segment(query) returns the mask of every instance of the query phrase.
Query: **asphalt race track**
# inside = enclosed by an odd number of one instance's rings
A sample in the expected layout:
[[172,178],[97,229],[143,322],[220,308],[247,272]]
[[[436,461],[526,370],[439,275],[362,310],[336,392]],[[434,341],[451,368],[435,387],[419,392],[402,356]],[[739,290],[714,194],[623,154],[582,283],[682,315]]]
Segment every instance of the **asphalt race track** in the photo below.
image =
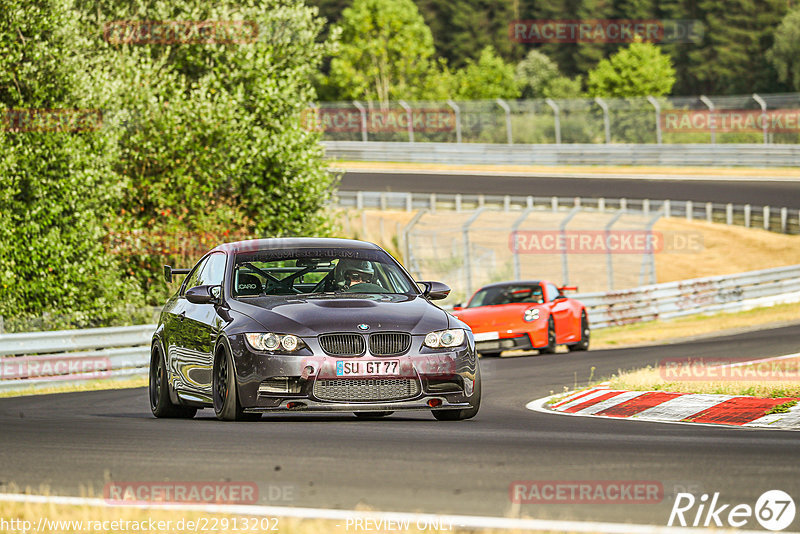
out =
[[711,202],[794,208],[800,207],[800,181],[772,181],[678,180],[674,179],[664,180],[633,178],[599,178],[531,177],[470,174],[425,174],[417,171],[401,172],[366,172],[347,172],[342,176],[339,189],[344,190],[479,194],[489,192],[496,195],[515,195],[581,197],[597,198],[602,197],[613,198],[689,200],[699,202]]
[[[771,356],[798,352],[800,325],[664,346],[482,360],[485,398],[477,418],[462,422],[437,422],[427,413],[395,416],[379,421],[361,421],[350,415],[270,415],[255,423],[221,423],[206,409],[193,420],[156,420],[149,412],[145,389],[108,391],[0,399],[0,491],[10,491],[9,482],[38,489],[44,483],[52,494],[80,495],[87,487],[99,496],[106,481],[247,481],[259,483],[262,504],[350,509],[360,504],[387,511],[416,511],[500,516],[520,513],[539,518],[637,522],[666,525],[675,488],[685,488],[699,496],[703,492],[721,492],[720,502],[755,504],[756,498],[766,490],[781,489],[796,497],[800,494],[800,433],[579,418],[531,412],[524,407],[527,402],[587,381],[593,366],[595,378],[619,369],[654,364],[660,359],[689,356]],[[510,506],[509,485],[518,480],[634,480],[662,482],[668,496],[659,504],[549,504]],[[290,488],[291,498],[270,501],[270,487]]]

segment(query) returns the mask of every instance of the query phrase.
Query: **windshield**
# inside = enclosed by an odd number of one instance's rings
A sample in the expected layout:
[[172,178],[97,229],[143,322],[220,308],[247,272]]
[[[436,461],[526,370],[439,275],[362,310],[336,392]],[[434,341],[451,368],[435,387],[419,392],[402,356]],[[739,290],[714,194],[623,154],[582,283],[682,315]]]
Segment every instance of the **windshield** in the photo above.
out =
[[235,298],[302,294],[306,295],[338,293],[345,294],[418,294],[416,286],[389,255],[382,251],[345,249],[320,248],[316,249],[268,250],[237,254],[232,277],[232,294]]
[[517,303],[544,303],[542,288],[539,284],[528,284],[526,285],[498,286],[484,288],[478,291],[472,298],[467,306],[468,308],[491,305],[499,305]]

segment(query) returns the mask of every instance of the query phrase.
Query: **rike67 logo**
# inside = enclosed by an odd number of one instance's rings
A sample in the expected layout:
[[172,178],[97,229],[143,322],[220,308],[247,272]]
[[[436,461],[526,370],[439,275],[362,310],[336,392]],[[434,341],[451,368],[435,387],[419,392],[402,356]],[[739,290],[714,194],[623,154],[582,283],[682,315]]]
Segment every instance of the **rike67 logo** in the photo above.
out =
[[770,490],[762,494],[757,500],[754,507],[747,504],[740,504],[734,505],[720,501],[720,493],[716,492],[711,496],[703,493],[698,500],[692,493],[678,493],[669,517],[668,526],[719,527],[727,526],[739,528],[744,526],[753,519],[765,529],[772,531],[784,530],[791,525],[795,517],[796,509],[794,501],[786,492],[779,490]]

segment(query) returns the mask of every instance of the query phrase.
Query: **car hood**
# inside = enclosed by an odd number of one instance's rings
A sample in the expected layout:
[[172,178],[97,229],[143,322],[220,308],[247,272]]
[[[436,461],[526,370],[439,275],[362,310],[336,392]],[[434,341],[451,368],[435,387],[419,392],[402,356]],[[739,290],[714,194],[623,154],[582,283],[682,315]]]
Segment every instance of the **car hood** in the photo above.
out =
[[418,296],[388,294],[374,295],[346,295],[336,294],[320,296],[257,297],[231,301],[231,308],[248,316],[263,326],[266,330],[303,336],[313,336],[328,332],[359,332],[358,325],[365,324],[370,327],[366,332],[389,331],[400,331],[415,334],[425,334],[431,331],[448,328],[449,318],[446,312]]
[[456,317],[470,326],[474,332],[498,331],[511,328],[523,322],[523,315],[525,310],[543,306],[531,303],[516,303],[510,304],[486,306],[464,309],[452,312]]

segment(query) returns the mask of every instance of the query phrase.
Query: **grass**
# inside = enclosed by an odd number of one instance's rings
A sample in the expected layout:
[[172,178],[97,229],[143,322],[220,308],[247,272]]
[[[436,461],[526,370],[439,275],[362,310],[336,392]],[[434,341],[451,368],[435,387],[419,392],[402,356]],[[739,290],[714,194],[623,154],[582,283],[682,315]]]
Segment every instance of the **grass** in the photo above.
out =
[[[352,523],[348,525],[346,520],[298,519],[282,517],[250,516],[245,515],[151,509],[142,509],[120,506],[108,506],[35,504],[0,501],[0,518],[6,521],[6,525],[0,524],[0,532],[22,532],[22,523],[8,523],[14,520],[30,522],[28,532],[34,531],[42,518],[61,521],[60,529],[51,523],[42,532],[70,533],[74,532],[106,534],[116,531],[131,531],[156,534],[171,533],[206,532],[240,534],[244,532],[255,532],[289,534],[345,533],[398,532],[434,534],[445,532],[459,534],[475,533],[484,534],[496,533],[513,534],[532,531],[497,529],[475,529],[446,524],[437,527],[410,522],[408,528],[382,528],[373,524],[359,526]],[[120,522],[113,528],[112,521]],[[195,525],[188,525],[191,520]]]
[[89,380],[77,383],[60,383],[56,382],[51,386],[49,385],[45,387],[37,386],[32,386],[24,389],[9,391],[0,391],[0,398],[59,393],[116,389],[123,389],[145,387],[148,385],[148,377],[145,376],[131,378],[110,380],[106,379]]
[[790,401],[776,406],[766,412],[766,415],[783,413],[787,413],[791,408],[798,404],[798,400]]
[[[800,383],[796,380],[736,380],[732,378],[721,380],[711,380],[705,381],[689,379],[683,380],[666,380],[664,368],[657,365],[631,371],[620,371],[608,381],[609,388],[621,390],[644,391],[663,391],[679,393],[715,394],[730,395],[739,395],[768,398],[800,397]],[[785,403],[774,408],[775,413],[781,413],[789,410],[797,401]],[[790,360],[782,360],[781,364],[795,370],[800,362],[800,358]],[[754,371],[758,369],[758,364],[750,366],[742,366],[741,371],[745,374],[749,371]]]

